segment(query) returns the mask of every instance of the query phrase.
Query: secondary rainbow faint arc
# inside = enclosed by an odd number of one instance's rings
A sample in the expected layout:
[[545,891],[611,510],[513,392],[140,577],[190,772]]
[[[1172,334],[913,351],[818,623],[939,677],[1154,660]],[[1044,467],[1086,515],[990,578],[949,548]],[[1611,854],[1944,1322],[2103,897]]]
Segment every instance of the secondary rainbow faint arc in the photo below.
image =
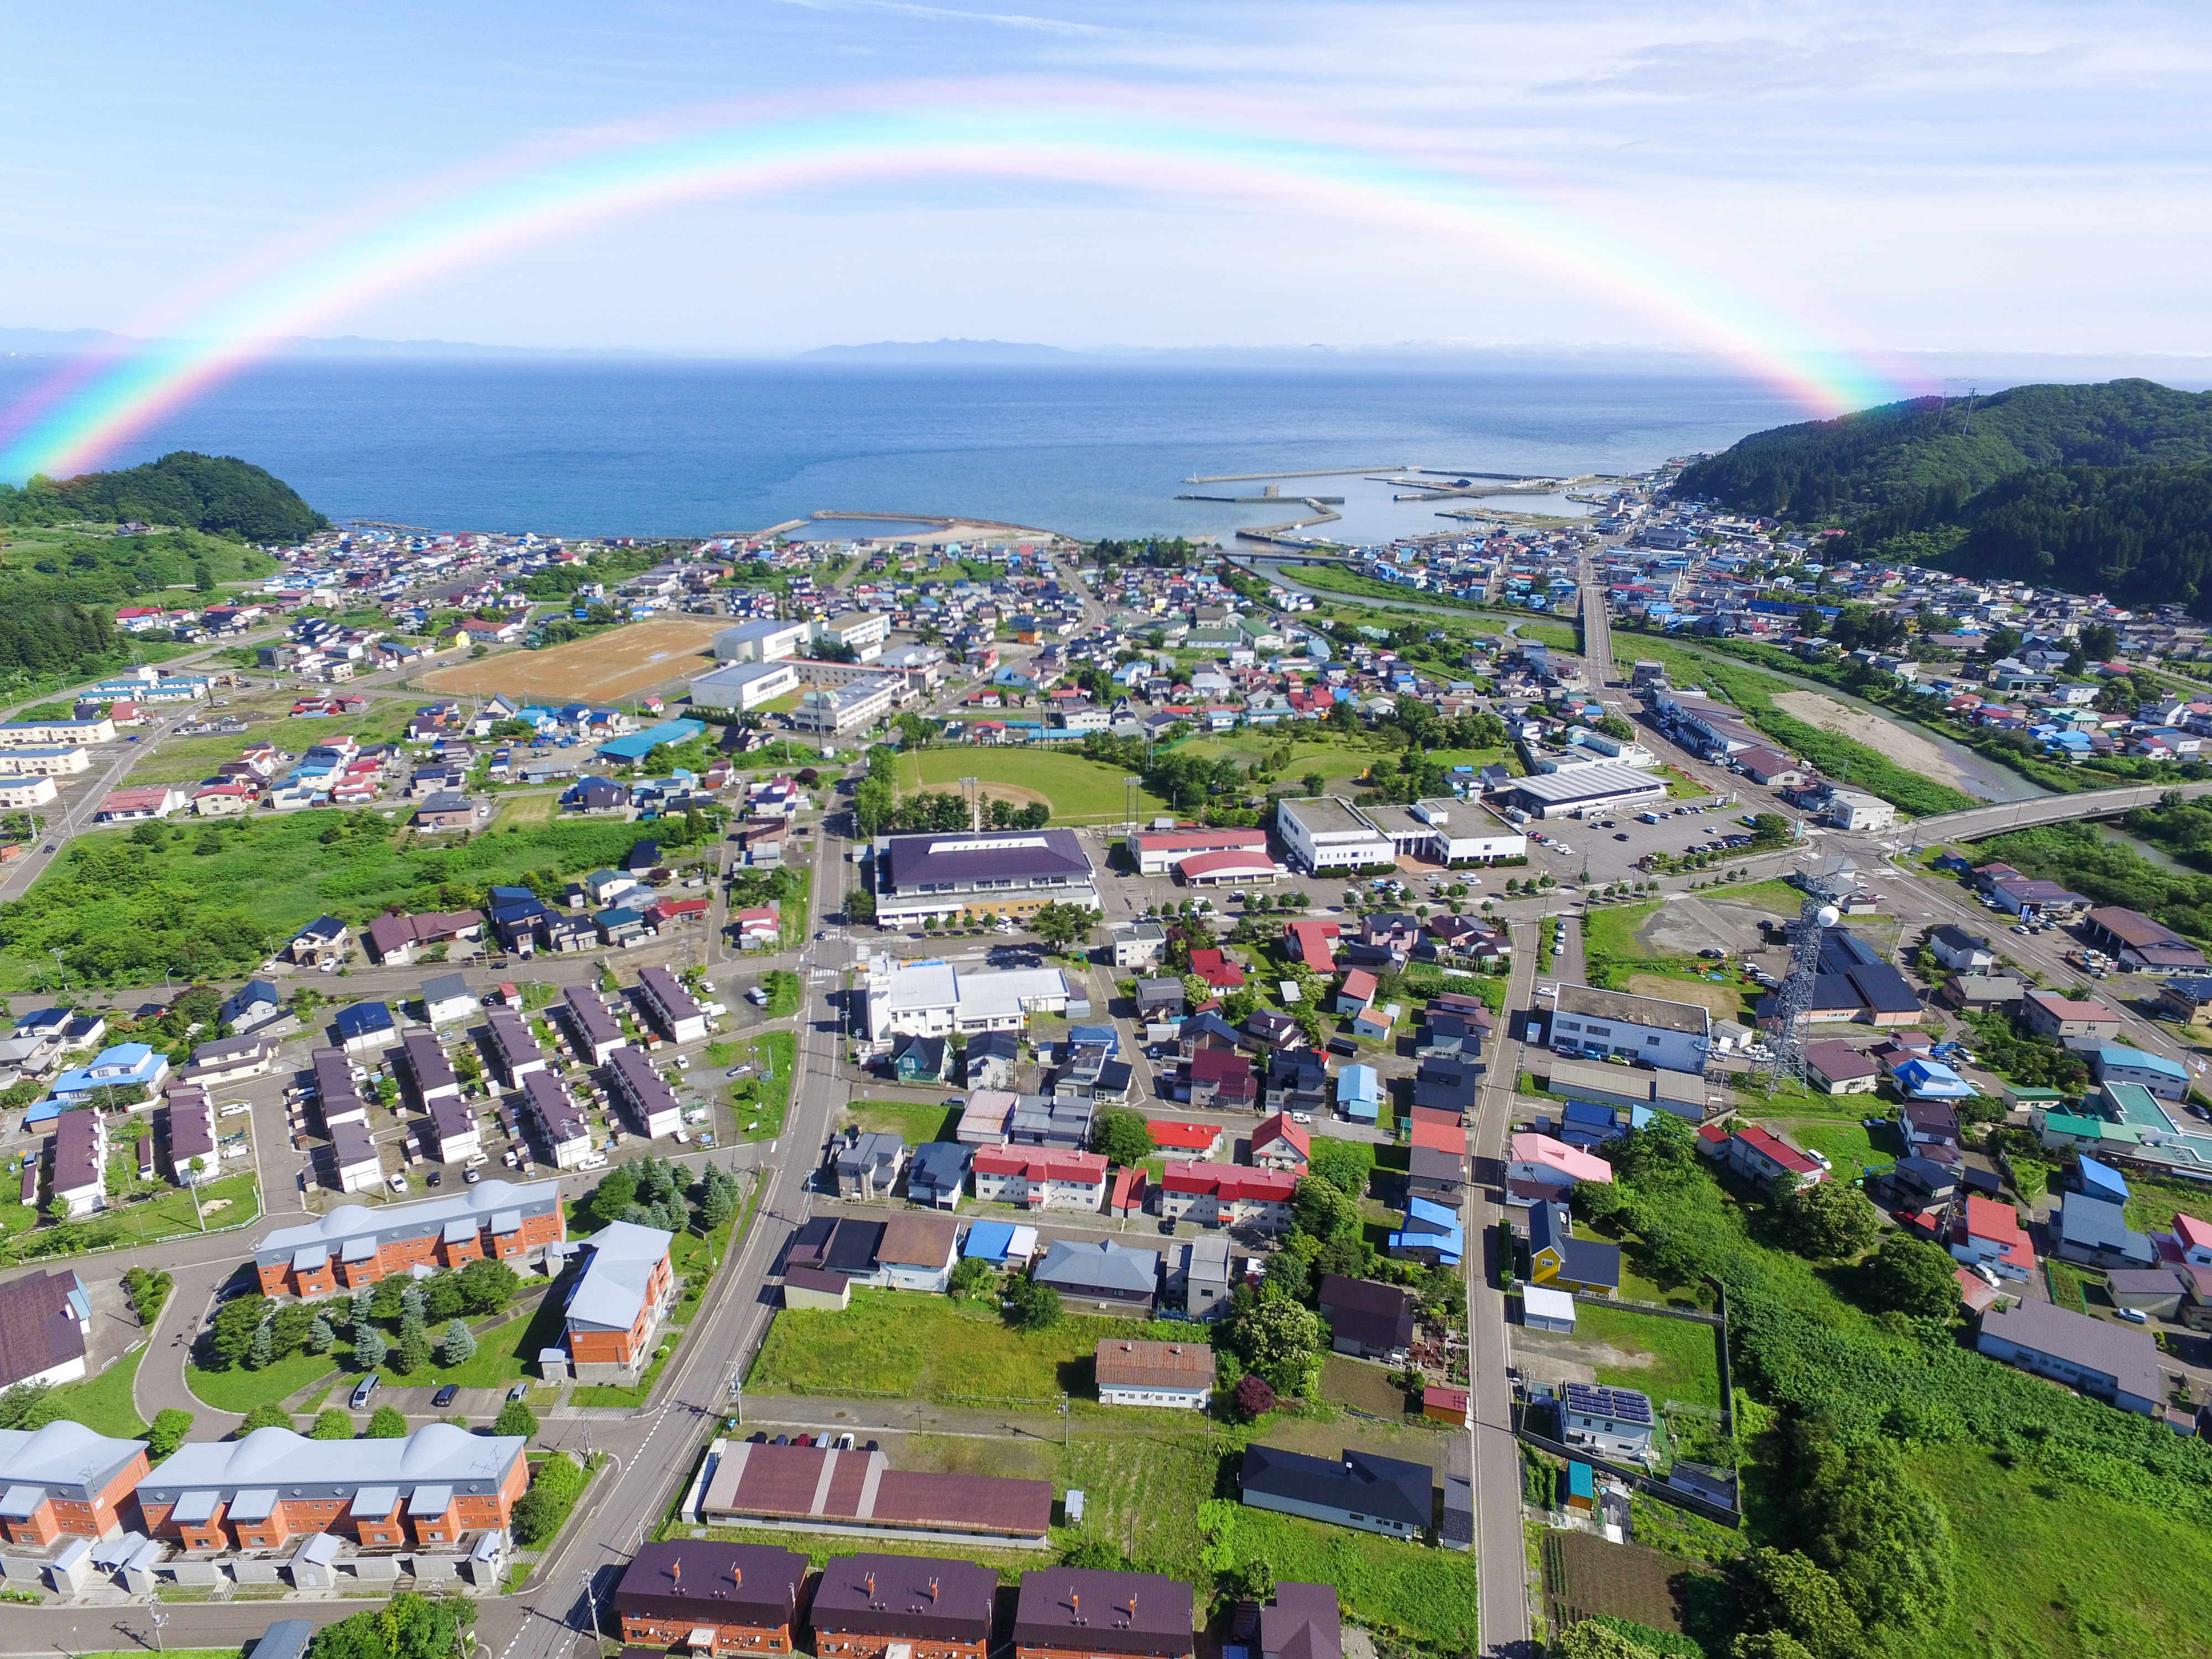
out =
[[250,258],[191,307],[165,307],[155,323],[183,340],[71,362],[0,415],[0,477],[64,476],[97,464],[149,424],[289,339],[373,300],[453,269],[610,217],[702,199],[905,180],[1018,179],[1160,195],[1268,199],[1339,218],[1395,224],[1455,242],[1486,243],[1680,331],[1814,410],[1830,413],[1905,395],[1908,377],[1836,338],[1832,326],[1790,313],[1650,246],[1620,240],[1595,218],[1473,172],[1463,161],[1346,138],[1340,129],[1299,136],[1261,123],[1212,124],[1125,96],[1086,105],[1064,88],[1018,98],[995,88],[977,101],[948,106],[946,88],[930,88],[934,107],[908,107],[878,91],[872,100],[578,133],[425,182]]

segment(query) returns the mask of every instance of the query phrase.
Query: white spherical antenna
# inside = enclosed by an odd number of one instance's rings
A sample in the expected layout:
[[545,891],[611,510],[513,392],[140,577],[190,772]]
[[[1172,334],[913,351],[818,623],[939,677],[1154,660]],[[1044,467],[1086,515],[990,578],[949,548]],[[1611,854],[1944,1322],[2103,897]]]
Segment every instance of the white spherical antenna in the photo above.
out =
[[1833,905],[1824,905],[1815,913],[1815,919],[1819,926],[1824,929],[1836,926],[1839,920],[1840,913]]

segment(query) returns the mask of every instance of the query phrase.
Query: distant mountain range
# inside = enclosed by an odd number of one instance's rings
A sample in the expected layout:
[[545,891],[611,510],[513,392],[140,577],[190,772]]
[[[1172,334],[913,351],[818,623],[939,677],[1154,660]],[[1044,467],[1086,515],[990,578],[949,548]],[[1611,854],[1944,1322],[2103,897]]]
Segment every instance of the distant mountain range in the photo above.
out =
[[[567,358],[611,356],[635,359],[654,355],[636,350],[489,345],[436,339],[401,341],[348,336],[330,337],[295,337],[283,341],[275,349],[281,356],[346,357]],[[57,330],[0,327],[0,355],[70,356],[176,343],[153,341],[97,329]]]
[[863,344],[825,346],[797,354],[797,361],[874,363],[1027,363],[1073,362],[1089,355],[1045,344],[946,337],[927,342],[884,341]]

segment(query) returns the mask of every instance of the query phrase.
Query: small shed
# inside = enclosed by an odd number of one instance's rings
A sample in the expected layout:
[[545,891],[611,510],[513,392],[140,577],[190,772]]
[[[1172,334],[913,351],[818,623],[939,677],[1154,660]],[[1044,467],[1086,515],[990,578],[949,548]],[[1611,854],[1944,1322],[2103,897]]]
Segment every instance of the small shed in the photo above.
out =
[[1424,1389],[1422,1402],[1423,1415],[1426,1418],[1461,1427],[1468,1426],[1469,1423],[1468,1405],[1470,1394],[1467,1389],[1438,1385],[1429,1385]]
[[1522,1287],[1523,1324],[1527,1328],[1572,1334],[1576,1328],[1575,1300],[1570,1292],[1533,1284]]
[[1588,1464],[1571,1460],[1567,1468],[1566,1508],[1590,1511],[1595,1509],[1595,1488],[1593,1471]]
[[787,1268],[784,1275],[783,1302],[787,1308],[843,1311],[850,1304],[850,1281],[844,1274],[813,1267],[794,1267]]

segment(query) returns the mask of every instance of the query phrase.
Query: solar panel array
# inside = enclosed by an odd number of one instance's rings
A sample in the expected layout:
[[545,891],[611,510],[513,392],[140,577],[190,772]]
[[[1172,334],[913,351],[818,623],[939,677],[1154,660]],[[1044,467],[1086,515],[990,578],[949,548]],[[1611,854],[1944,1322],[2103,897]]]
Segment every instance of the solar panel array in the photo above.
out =
[[1575,1382],[1564,1384],[1565,1406],[1570,1411],[1626,1423],[1650,1424],[1654,1420],[1649,1396],[1637,1390]]

